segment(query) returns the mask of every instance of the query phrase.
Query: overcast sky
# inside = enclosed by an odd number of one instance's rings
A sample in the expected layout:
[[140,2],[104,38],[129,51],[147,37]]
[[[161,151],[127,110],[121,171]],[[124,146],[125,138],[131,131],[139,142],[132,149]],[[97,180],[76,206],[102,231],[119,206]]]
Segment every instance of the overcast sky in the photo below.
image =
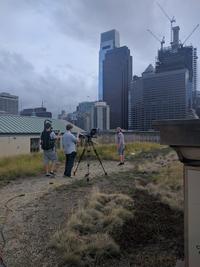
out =
[[[112,29],[117,29],[120,34],[120,44],[129,46],[133,60],[133,74],[140,75],[150,62],[154,65],[157,50],[161,45],[145,30],[150,29],[161,39],[164,35],[168,46],[170,41],[170,23],[158,7],[157,1],[151,0],[0,0],[0,92],[7,92],[18,95],[20,99],[20,108],[40,106],[43,100],[45,106],[56,115],[64,108],[67,112],[72,111],[79,102],[88,100],[92,101],[97,99],[98,91],[98,57],[100,37],[100,33]],[[180,38],[183,41],[200,21],[200,0],[158,0],[170,17],[176,16],[176,24],[181,27]],[[200,39],[200,28],[192,35],[187,44],[192,44],[199,49]]]

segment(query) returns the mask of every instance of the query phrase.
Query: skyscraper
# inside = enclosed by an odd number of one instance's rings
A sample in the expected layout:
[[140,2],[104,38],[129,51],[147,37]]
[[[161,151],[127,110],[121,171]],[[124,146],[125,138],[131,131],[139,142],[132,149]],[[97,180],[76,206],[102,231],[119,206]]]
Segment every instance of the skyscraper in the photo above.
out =
[[18,114],[18,110],[19,100],[18,96],[12,95],[8,93],[2,92],[4,93],[0,93],[0,113],[4,113],[17,115]]
[[110,109],[108,105],[105,102],[101,101],[100,101],[95,103],[91,111],[91,128],[97,128],[101,130],[109,130],[110,128]]
[[108,31],[101,34],[100,48],[99,53],[99,79],[98,98],[100,101],[103,100],[103,62],[105,58],[106,53],[110,50],[116,48],[120,46],[120,41],[119,32],[113,29],[113,30]]
[[143,72],[142,77],[135,77],[131,84],[131,94],[132,98],[131,105],[131,119],[130,129],[137,130],[141,130],[145,131],[152,130],[152,123],[154,120],[173,119],[185,119],[187,115],[190,108],[191,99],[192,99],[191,89],[189,85],[189,71],[186,69],[167,71],[159,73],[155,73],[153,68],[150,64],[147,69]]
[[138,130],[143,131],[144,129],[144,112],[143,93],[143,81],[142,77],[134,76],[132,82],[131,80],[130,96],[129,123],[129,129],[132,130]]
[[124,47],[115,48],[107,52],[105,56],[105,60],[103,62],[103,99],[110,107],[110,128],[113,129],[119,126],[120,128],[128,129],[128,99],[132,74],[132,58],[130,54],[130,51],[127,46],[122,46]]
[[161,73],[167,71],[182,69],[188,69],[189,73],[189,85],[191,89],[192,93],[192,97],[190,105],[191,107],[195,107],[195,102],[197,87],[197,48],[194,48],[192,45],[188,46],[182,46],[184,45],[179,42],[179,30],[180,30],[179,26],[175,26],[177,27],[173,27],[173,40],[171,44],[171,46],[163,48],[158,51],[158,56],[156,64],[156,71],[157,73]]
[[190,87],[188,86],[189,82],[189,71],[186,69],[167,71],[160,73],[143,73],[142,79],[143,81],[143,99],[144,121],[144,130],[152,130],[152,123],[154,120],[173,119],[186,119],[187,115],[192,97]]
[[84,101],[84,102],[79,103],[76,110],[76,116],[77,120],[76,121],[76,125],[82,129],[84,129],[86,131],[90,131],[91,127],[91,111],[95,103],[95,102]]
[[150,64],[148,67],[139,78],[132,81],[131,92],[131,124],[131,129],[140,130],[152,130],[152,123],[154,120],[173,119],[182,119],[187,118],[192,108],[197,107],[196,99],[197,91],[197,49],[192,46],[184,46],[184,43],[181,44],[179,38],[179,26],[173,27],[173,39],[169,47],[162,47],[158,51],[158,55],[155,70]]

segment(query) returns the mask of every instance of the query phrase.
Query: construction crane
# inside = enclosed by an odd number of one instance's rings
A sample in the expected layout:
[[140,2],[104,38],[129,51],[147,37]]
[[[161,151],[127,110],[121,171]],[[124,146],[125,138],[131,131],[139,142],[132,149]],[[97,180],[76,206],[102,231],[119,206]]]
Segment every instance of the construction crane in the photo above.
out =
[[149,29],[146,30],[161,44],[161,51],[163,48],[163,46],[165,42],[165,37],[163,36],[162,40],[158,39],[160,38],[158,37]]
[[197,24],[192,31],[187,37],[182,44],[183,46],[186,42],[197,29],[199,26],[199,24]]
[[170,40],[172,44],[172,33],[173,23],[176,22],[174,15],[171,19],[169,16],[160,4],[157,2],[157,4],[163,13],[167,18],[170,22],[170,26],[171,24],[170,29],[170,36],[171,40]]

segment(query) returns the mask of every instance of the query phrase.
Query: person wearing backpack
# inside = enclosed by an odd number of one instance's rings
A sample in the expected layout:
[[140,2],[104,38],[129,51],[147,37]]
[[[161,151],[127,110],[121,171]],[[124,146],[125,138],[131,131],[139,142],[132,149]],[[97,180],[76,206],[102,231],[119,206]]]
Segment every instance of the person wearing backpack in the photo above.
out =
[[55,147],[55,143],[58,138],[54,132],[52,131],[52,127],[50,123],[48,121],[44,126],[44,130],[41,135],[41,147],[43,150],[44,162],[46,174],[47,177],[54,176],[55,167],[57,159],[56,151]]

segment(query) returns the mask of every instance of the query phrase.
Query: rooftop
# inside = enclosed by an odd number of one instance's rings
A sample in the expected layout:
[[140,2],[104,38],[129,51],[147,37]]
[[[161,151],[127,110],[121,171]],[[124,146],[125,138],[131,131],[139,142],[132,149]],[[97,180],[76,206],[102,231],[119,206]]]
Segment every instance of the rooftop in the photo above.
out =
[[[45,119],[49,119],[49,118],[32,117],[28,117],[16,115],[0,115],[0,135],[11,134],[39,134],[43,131],[44,127],[44,123]],[[52,123],[53,130],[58,131],[58,130],[62,133],[64,133],[66,129],[66,125],[69,123],[68,121],[55,119],[51,119],[49,120],[53,122]],[[79,131],[83,131],[83,130],[75,126],[74,126],[72,130],[72,132],[76,133]]]

